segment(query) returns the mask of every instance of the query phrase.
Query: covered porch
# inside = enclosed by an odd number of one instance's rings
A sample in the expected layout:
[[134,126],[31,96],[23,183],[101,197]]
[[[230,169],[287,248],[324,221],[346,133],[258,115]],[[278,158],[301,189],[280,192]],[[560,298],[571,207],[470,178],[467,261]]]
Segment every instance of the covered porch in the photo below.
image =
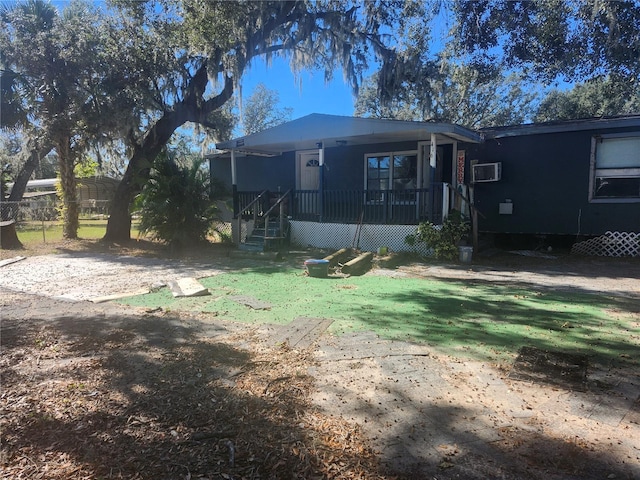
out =
[[464,144],[481,142],[481,134],[456,125],[426,122],[412,122],[313,114],[258,133],[217,144],[218,153],[209,155],[212,176],[223,179],[230,188],[233,199],[233,218],[239,221],[284,218],[295,226],[297,222],[352,225],[401,225],[414,226],[425,220],[440,224],[458,200],[453,191],[465,183],[464,167],[465,159]]

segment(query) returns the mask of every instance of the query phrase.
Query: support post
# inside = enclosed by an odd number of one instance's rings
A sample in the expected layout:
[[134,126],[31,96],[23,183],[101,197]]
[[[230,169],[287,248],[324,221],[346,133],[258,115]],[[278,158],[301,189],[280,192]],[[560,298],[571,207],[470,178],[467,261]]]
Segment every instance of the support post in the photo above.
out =
[[469,197],[470,201],[469,204],[471,209],[472,223],[472,239],[474,252],[478,252],[479,246],[479,234],[478,215],[478,211],[475,205],[475,194],[474,187],[472,184],[469,189]]
[[325,154],[323,142],[318,142],[317,144],[319,157],[318,161],[319,165],[319,187],[318,185],[319,193],[319,220],[322,224],[324,213],[324,152]]
[[231,174],[233,202],[233,207],[234,219],[239,213],[239,201],[237,187],[237,176],[236,161],[235,150],[231,149]]
[[448,216],[450,203],[449,202],[450,195],[449,190],[449,184],[447,183],[443,183],[442,200],[442,222],[444,223]]
[[434,221],[435,187],[435,174],[437,163],[437,144],[436,135],[432,132],[430,136],[429,165],[429,205],[428,209],[429,211],[429,218]]

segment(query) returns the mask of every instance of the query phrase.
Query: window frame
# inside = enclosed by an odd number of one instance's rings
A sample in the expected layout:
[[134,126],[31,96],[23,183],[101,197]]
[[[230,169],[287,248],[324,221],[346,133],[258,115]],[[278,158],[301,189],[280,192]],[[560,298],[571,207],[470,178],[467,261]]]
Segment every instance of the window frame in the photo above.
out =
[[600,171],[607,170],[611,172],[612,178],[640,178],[640,150],[638,154],[638,162],[637,166],[617,168],[598,168],[597,161],[597,146],[604,141],[609,140],[628,138],[634,138],[640,140],[640,132],[621,132],[621,133],[598,135],[593,135],[591,139],[590,169],[589,174],[589,184],[588,199],[590,203],[640,203],[640,192],[635,196],[596,196],[597,178],[605,178],[597,173]]
[[[414,156],[416,160],[416,170],[414,180],[417,188],[419,180],[419,159],[418,150],[404,150],[400,151],[391,151],[368,153],[364,154],[364,164],[365,168],[364,177],[364,181],[365,191],[367,192],[366,199],[367,204],[378,204],[384,202],[385,192],[394,190],[393,186],[395,171],[395,158],[398,156]],[[386,189],[377,191],[381,192],[376,200],[370,197],[369,180],[369,158],[387,157],[389,162],[389,167]],[[414,194],[414,198],[407,200],[394,200],[394,204],[415,204],[417,201]],[[377,190],[370,190],[372,192]]]

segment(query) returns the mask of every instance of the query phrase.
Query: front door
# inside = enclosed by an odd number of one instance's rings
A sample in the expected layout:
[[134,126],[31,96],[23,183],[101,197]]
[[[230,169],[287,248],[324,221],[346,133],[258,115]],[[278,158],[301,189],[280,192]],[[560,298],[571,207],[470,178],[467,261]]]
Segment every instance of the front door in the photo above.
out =
[[319,194],[318,194],[320,178],[319,155],[319,151],[309,151],[307,152],[299,152],[297,155],[297,189],[301,191],[298,196],[298,207],[299,213],[312,215],[319,213]]
[[298,155],[298,190],[318,190],[319,186],[319,153],[315,151],[313,152],[300,152]]

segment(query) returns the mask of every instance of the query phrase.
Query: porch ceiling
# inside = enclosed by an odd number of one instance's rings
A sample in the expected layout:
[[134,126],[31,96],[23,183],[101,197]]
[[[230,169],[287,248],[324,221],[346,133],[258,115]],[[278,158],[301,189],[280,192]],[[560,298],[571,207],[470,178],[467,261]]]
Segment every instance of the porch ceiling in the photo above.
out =
[[429,141],[432,133],[436,135],[437,144],[448,144],[458,141],[478,144],[481,140],[481,135],[473,130],[451,124],[424,122],[413,122],[316,114],[312,114],[301,118],[266,130],[255,134],[216,144],[218,150],[235,150],[239,153],[271,155],[276,155],[286,151],[315,149],[321,141],[326,148],[341,146],[348,146],[409,141]]

